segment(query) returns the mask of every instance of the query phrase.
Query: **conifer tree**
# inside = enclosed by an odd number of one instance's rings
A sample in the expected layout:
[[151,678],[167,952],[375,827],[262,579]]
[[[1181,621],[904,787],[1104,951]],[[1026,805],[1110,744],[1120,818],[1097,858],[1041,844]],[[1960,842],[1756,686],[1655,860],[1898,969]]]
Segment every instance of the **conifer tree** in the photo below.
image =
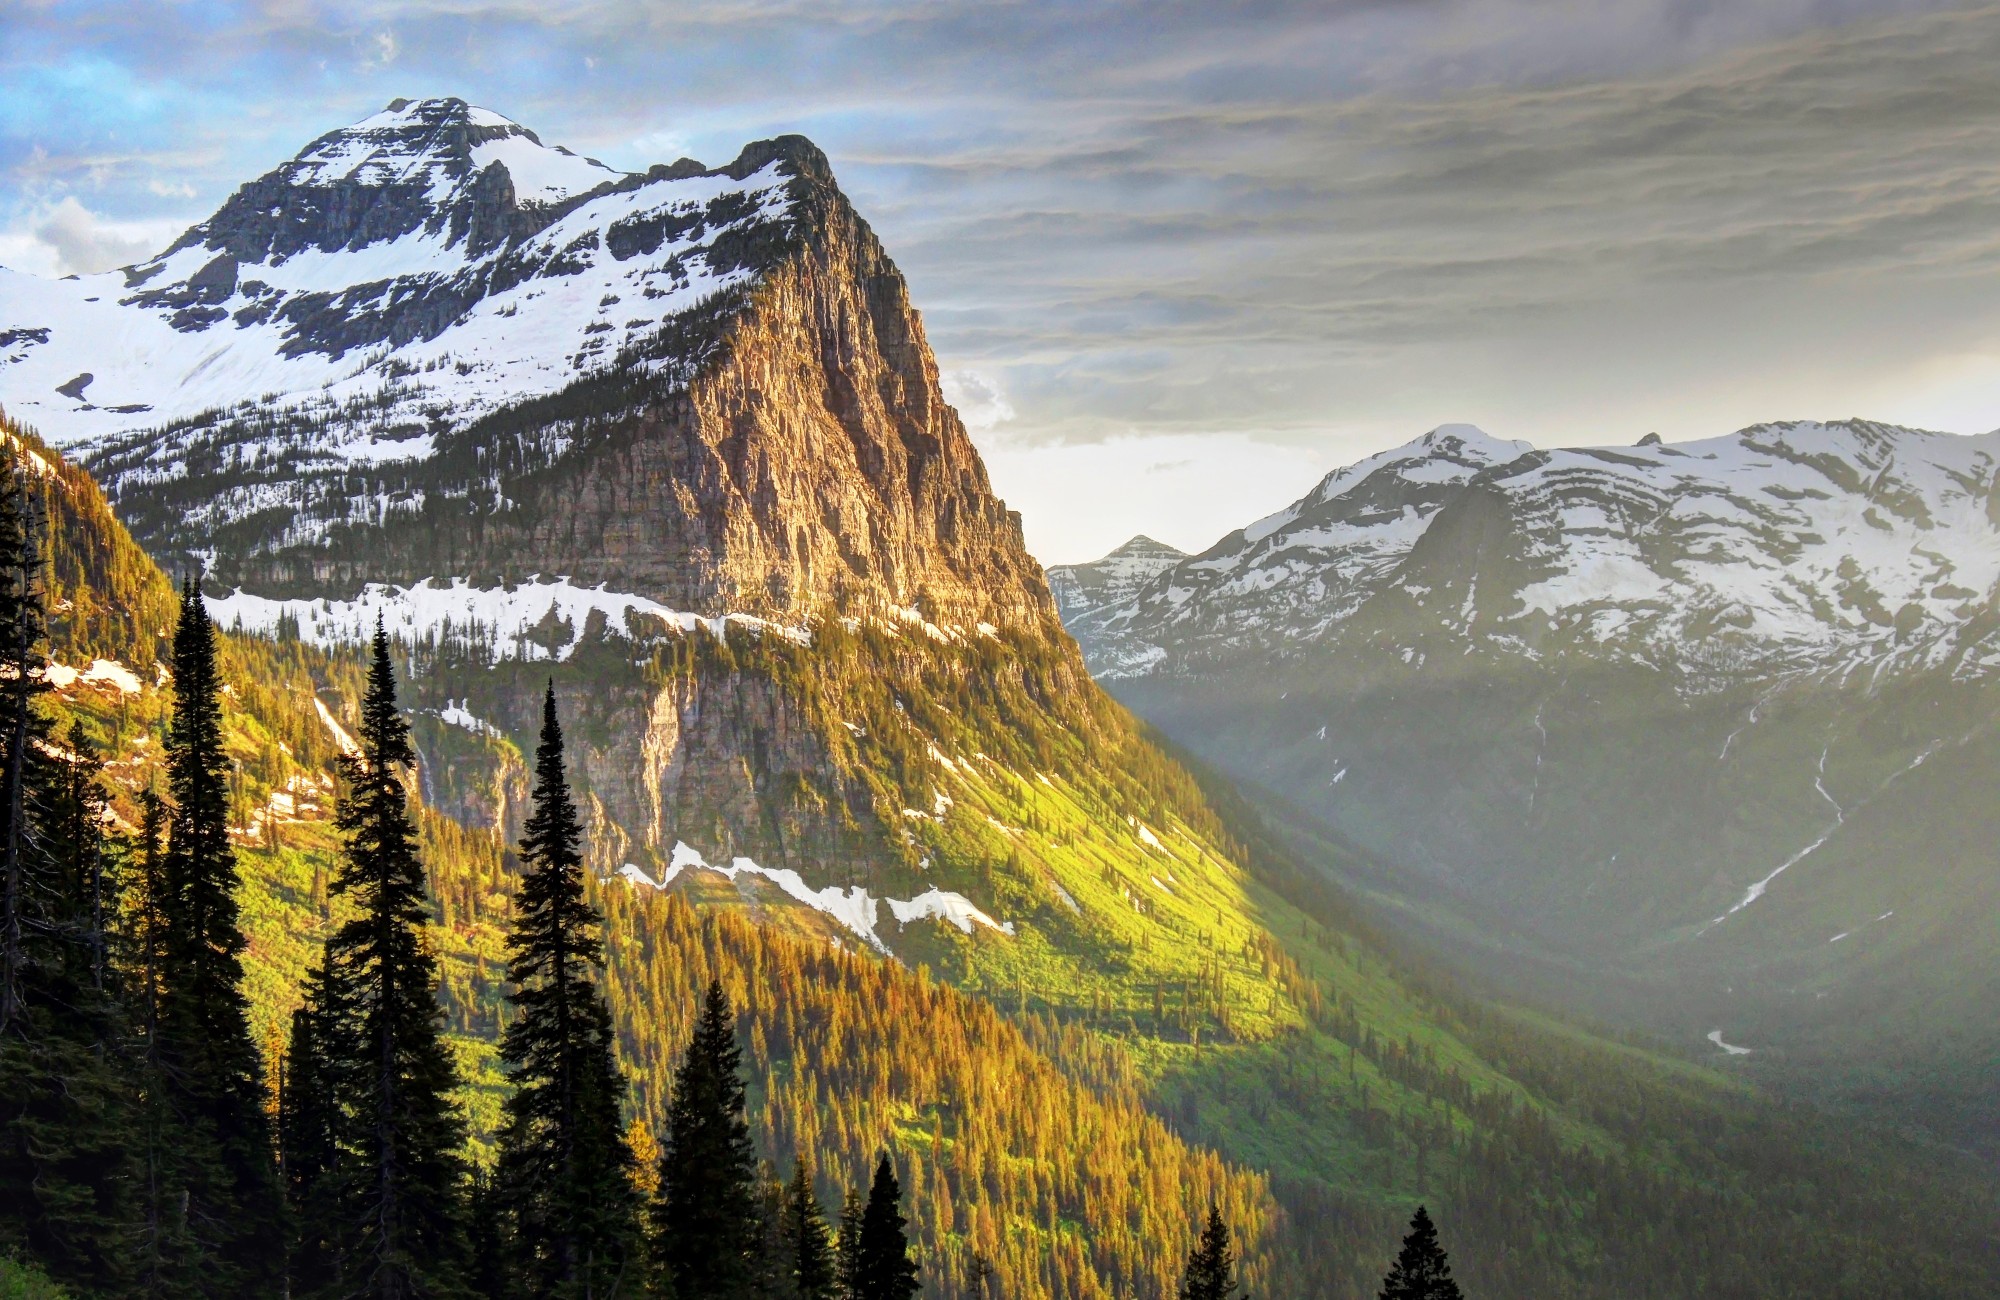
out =
[[652,1209],[658,1276],[685,1300],[737,1300],[754,1294],[761,1233],[757,1215],[756,1166],[745,1113],[745,1093],[731,1010],[719,981],[711,981],[690,1045],[673,1081],[657,1196]]
[[837,1296],[842,1300],[858,1300],[864,1293],[863,1255],[861,1246],[865,1204],[857,1188],[849,1186],[844,1193],[836,1242]]
[[1180,1300],[1225,1300],[1236,1290],[1232,1274],[1236,1259],[1228,1228],[1216,1207],[1210,1206],[1204,1227],[1188,1256],[1179,1292]]
[[1424,1206],[1418,1206],[1396,1261],[1385,1278],[1380,1293],[1380,1300],[1461,1300],[1461,1292],[1451,1276],[1446,1252],[1441,1248],[1435,1227]]
[[35,890],[29,858],[35,849],[28,821],[30,782],[48,729],[35,704],[47,686],[40,659],[45,623],[38,533],[29,517],[31,508],[17,461],[0,466],[0,674],[0,728],[4,728],[4,767],[0,769],[0,1037],[20,1035],[27,1010],[27,987]]
[[495,1202],[507,1221],[517,1285],[527,1295],[554,1297],[608,1296],[616,1288],[641,1237],[633,1155],[624,1135],[621,1110],[625,1086],[614,1057],[614,1034],[609,1007],[596,981],[604,960],[599,912],[584,897],[582,830],[564,774],[562,741],[552,684],[545,697],[532,803],[521,846],[523,872],[509,944],[510,1000],[519,1013],[504,1031],[500,1052],[515,1090],[506,1100],[495,1171]]
[[173,644],[174,707],[166,749],[170,807],[162,909],[165,921],[156,1058],[163,1103],[172,1111],[176,1165],[167,1191],[185,1198],[187,1231],[205,1248],[204,1270],[240,1295],[272,1294],[279,1286],[283,1257],[282,1204],[266,1112],[262,1059],[250,1033],[241,959],[245,946],[237,903],[238,871],[227,827],[227,785],[214,631],[195,581],[185,582]]
[[96,761],[86,752],[65,754],[51,743],[51,727],[38,702],[46,688],[40,514],[18,463],[0,464],[0,752],[0,1068],[0,1252],[31,1255],[59,1279],[95,1290],[115,1290],[129,1274],[121,1234],[129,1140],[129,1089],[119,1067],[122,1025],[109,989],[91,973],[104,973],[86,877],[102,863],[102,800]]
[[335,820],[348,839],[331,891],[348,899],[350,914],[328,942],[308,1034],[332,1079],[335,1158],[331,1188],[318,1199],[331,1217],[306,1231],[331,1241],[339,1295],[399,1300],[456,1294],[460,1289],[464,1263],[465,1123],[450,1095],[459,1082],[444,1040],[436,958],[421,933],[431,914],[405,784],[415,760],[407,722],[398,711],[388,637],[378,621],[358,734],[360,752],[341,761],[346,782]]
[[287,1278],[292,1293],[309,1296],[336,1283],[342,1275],[339,1188],[341,1116],[338,1081],[329,1055],[328,1025],[342,1023],[341,1010],[330,1006],[330,991],[323,966],[308,974],[303,1005],[293,1010],[282,1070],[278,1121],[282,1170],[294,1228]]
[[909,1300],[920,1291],[918,1265],[909,1257],[906,1220],[901,1211],[901,1189],[887,1152],[882,1153],[878,1161],[859,1232],[859,1295],[865,1300]]
[[809,1163],[802,1157],[786,1190],[782,1209],[783,1239],[790,1293],[800,1300],[836,1300],[840,1293],[837,1261],[829,1228],[815,1192]]

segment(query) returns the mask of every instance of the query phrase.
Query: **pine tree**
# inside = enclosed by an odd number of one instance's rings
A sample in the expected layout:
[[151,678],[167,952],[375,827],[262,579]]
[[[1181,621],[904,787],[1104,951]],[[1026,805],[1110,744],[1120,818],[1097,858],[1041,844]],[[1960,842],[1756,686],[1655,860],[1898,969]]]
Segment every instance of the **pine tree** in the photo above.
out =
[[1396,1261],[1385,1278],[1380,1293],[1380,1300],[1461,1300],[1461,1292],[1451,1276],[1446,1253],[1440,1246],[1436,1229],[1425,1208],[1418,1206]]
[[920,1291],[918,1265],[910,1258],[905,1219],[901,1211],[901,1189],[887,1152],[879,1158],[859,1231],[859,1269],[862,1300],[909,1300]]
[[328,1217],[307,1227],[303,1239],[331,1241],[338,1295],[400,1300],[455,1294],[460,1290],[464,1264],[465,1123],[451,1096],[459,1081],[443,1037],[436,959],[422,933],[431,913],[404,783],[416,762],[406,721],[397,710],[388,638],[378,621],[359,728],[359,754],[342,759],[345,784],[335,822],[348,838],[331,891],[348,899],[350,914],[328,942],[307,1035],[332,1079],[335,1158],[330,1188],[317,1199]]
[[1230,1239],[1230,1233],[1217,1208],[1211,1206],[1203,1229],[1189,1253],[1178,1295],[1181,1300],[1225,1300],[1236,1290],[1232,1274],[1236,1258]]
[[39,510],[18,463],[0,464],[0,717],[5,761],[0,766],[0,1027],[0,1253],[32,1255],[57,1278],[93,1290],[115,1290],[130,1274],[122,1237],[131,1132],[130,1088],[121,1067],[122,1020],[105,978],[101,911],[93,909],[90,890],[104,855],[99,767],[87,749],[66,753],[55,745],[39,700],[46,689],[43,637],[44,613]]
[[753,1295],[760,1238],[756,1194],[756,1166],[746,1118],[740,1049],[735,1040],[732,1012],[718,980],[708,986],[701,1015],[683,1061],[675,1075],[668,1109],[667,1138],[660,1165],[659,1190],[651,1212],[657,1251],[656,1273],[681,1297],[709,1300],[735,1300]]
[[810,1165],[801,1157],[787,1186],[782,1209],[782,1236],[790,1294],[801,1300],[837,1300],[839,1281],[831,1233],[814,1190]]
[[835,1293],[842,1300],[859,1300],[865,1293],[862,1247],[862,1231],[866,1206],[857,1188],[849,1186],[844,1193],[836,1244],[837,1283]]
[[546,695],[532,801],[521,847],[523,878],[516,898],[515,925],[509,940],[510,1001],[520,1014],[505,1028],[500,1051],[515,1089],[506,1101],[495,1172],[495,1201],[508,1222],[517,1286],[537,1297],[607,1296],[615,1290],[641,1237],[633,1155],[624,1135],[621,1114],[625,1085],[616,1063],[611,1013],[596,980],[604,961],[601,916],[585,898],[581,848],[582,831],[564,774],[562,740],[552,684]]
[[342,1275],[339,1188],[341,1116],[338,1080],[329,1057],[328,1025],[343,1022],[341,1010],[330,1006],[331,995],[323,966],[308,974],[303,1005],[293,1010],[283,1064],[278,1121],[282,1170],[294,1228],[287,1279],[294,1294],[311,1295],[336,1283]]
[[34,885],[30,858],[35,848],[28,821],[33,771],[47,736],[47,726],[35,704],[47,687],[41,661],[44,621],[39,534],[29,516],[31,508],[19,464],[12,459],[0,469],[0,668],[0,727],[4,727],[4,768],[0,768],[0,1037],[22,1034],[27,1008]]
[[272,1294],[280,1284],[283,1255],[282,1206],[267,1115],[262,1059],[250,1033],[241,959],[245,946],[237,903],[238,871],[227,827],[228,797],[214,631],[195,581],[185,582],[173,644],[174,708],[166,750],[170,808],[162,903],[165,922],[156,1059],[163,1103],[171,1112],[173,1170],[167,1191],[185,1198],[187,1230],[203,1249],[202,1269],[237,1295]]

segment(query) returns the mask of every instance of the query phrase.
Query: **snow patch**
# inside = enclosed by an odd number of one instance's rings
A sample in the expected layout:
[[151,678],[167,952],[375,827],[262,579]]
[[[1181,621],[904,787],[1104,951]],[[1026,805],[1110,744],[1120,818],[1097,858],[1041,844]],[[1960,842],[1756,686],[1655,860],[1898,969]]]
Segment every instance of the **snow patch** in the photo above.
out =
[[765,879],[794,899],[830,917],[883,954],[891,951],[878,934],[879,904],[886,903],[893,918],[903,926],[924,918],[948,922],[968,935],[979,925],[1011,937],[1015,932],[1014,924],[997,922],[961,895],[933,888],[911,900],[875,899],[861,886],[810,888],[795,869],[770,869],[739,855],[726,867],[708,863],[698,851],[677,840],[666,870],[657,881],[634,864],[626,863],[616,874],[633,883],[664,890],[686,870],[703,870],[722,875],[733,882],[744,875]]

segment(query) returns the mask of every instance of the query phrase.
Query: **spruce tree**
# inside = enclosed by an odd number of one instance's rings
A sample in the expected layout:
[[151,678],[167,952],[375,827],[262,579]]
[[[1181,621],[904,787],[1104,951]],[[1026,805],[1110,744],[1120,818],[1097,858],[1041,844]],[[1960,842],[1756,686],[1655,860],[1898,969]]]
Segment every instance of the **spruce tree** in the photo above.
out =
[[857,1188],[849,1186],[844,1193],[836,1242],[837,1296],[842,1300],[857,1300],[865,1294],[865,1278],[863,1270],[862,1238],[865,1204]]
[[331,1006],[325,970],[320,966],[307,975],[304,1003],[293,1011],[282,1070],[278,1124],[282,1170],[294,1228],[289,1258],[288,1283],[293,1294],[312,1295],[337,1283],[341,1276],[340,1168],[342,1126],[338,1078],[328,1052],[331,1046],[328,1026],[344,1023],[343,1010]]
[[710,983],[693,1037],[673,1081],[657,1195],[652,1208],[657,1276],[684,1300],[737,1300],[754,1294],[761,1234],[757,1211],[756,1165],[747,1122],[740,1049],[735,1039],[732,1012],[718,980]]
[[790,1293],[800,1300],[836,1300],[840,1293],[836,1258],[831,1234],[813,1187],[812,1173],[806,1160],[801,1158],[787,1187],[782,1208],[783,1240]]
[[274,1162],[261,1055],[250,1035],[241,959],[246,943],[239,921],[237,862],[228,834],[227,761],[224,752],[214,629],[195,581],[185,582],[173,644],[174,707],[166,749],[170,807],[163,901],[165,923],[156,1062],[179,1149],[171,1189],[185,1197],[187,1230],[204,1246],[204,1268],[239,1295],[272,1294],[280,1284],[283,1256],[282,1198]]
[[395,1300],[456,1294],[461,1286],[464,1265],[465,1123],[451,1096],[459,1081],[444,1040],[436,958],[422,934],[431,912],[405,785],[416,762],[407,722],[398,711],[387,634],[378,621],[358,734],[360,752],[341,761],[345,782],[335,821],[347,840],[331,892],[348,899],[348,917],[328,941],[308,1035],[332,1080],[335,1158],[331,1186],[319,1199],[330,1217],[307,1231],[331,1242],[338,1294]]
[[497,1144],[494,1199],[506,1220],[518,1289],[524,1294],[542,1297],[610,1296],[640,1241],[639,1200],[634,1184],[634,1158],[624,1135],[621,1113],[625,1085],[616,1062],[611,1012],[596,979],[603,965],[602,918],[584,895],[581,828],[563,768],[563,745],[552,684],[545,697],[533,795],[520,852],[523,870],[509,943],[510,1000],[519,1013],[502,1034],[501,1056],[513,1085]]
[[1397,1259],[1384,1280],[1379,1300],[1461,1300],[1461,1292],[1451,1276],[1446,1253],[1440,1246],[1436,1229],[1425,1208],[1418,1206]]
[[905,1220],[900,1207],[901,1189],[887,1152],[879,1158],[860,1227],[859,1252],[860,1296],[867,1300],[909,1300],[920,1291],[918,1268],[909,1255]]
[[55,745],[40,700],[46,689],[41,542],[37,503],[17,462],[0,466],[0,729],[4,729],[4,763],[0,763],[0,1253],[31,1255],[59,1279],[93,1291],[115,1290],[130,1276],[123,1235],[130,1138],[130,1089],[120,1061],[124,1025],[104,976],[101,911],[92,907],[90,887],[104,860],[98,764],[87,750],[66,752]]
[[1204,1227],[1188,1255],[1178,1294],[1181,1300],[1225,1300],[1236,1290],[1232,1274],[1236,1259],[1228,1229],[1217,1208],[1210,1206]]

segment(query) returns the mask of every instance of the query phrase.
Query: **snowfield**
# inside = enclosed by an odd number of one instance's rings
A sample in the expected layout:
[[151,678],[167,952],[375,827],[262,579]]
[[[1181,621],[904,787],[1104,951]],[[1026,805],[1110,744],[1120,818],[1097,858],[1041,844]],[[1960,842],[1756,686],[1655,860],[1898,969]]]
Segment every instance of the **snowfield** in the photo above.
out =
[[637,639],[671,630],[687,635],[701,628],[722,639],[731,624],[809,644],[810,632],[741,613],[710,617],[677,611],[642,596],[577,586],[566,577],[490,588],[472,587],[466,579],[426,580],[407,587],[371,583],[355,599],[273,599],[238,591],[205,600],[211,617],[223,628],[270,635],[291,629],[301,639],[318,646],[363,644],[371,637],[379,619],[392,638],[407,644],[450,644],[482,650],[490,660],[566,660],[591,631]]
[[925,919],[949,923],[968,935],[980,926],[1010,937],[1015,933],[1013,924],[997,922],[961,895],[933,888],[911,900],[875,899],[861,886],[810,888],[794,869],[766,869],[747,857],[735,857],[729,866],[710,865],[699,852],[677,840],[666,871],[657,880],[636,864],[626,863],[617,874],[637,886],[666,889],[687,870],[714,872],[734,881],[743,875],[767,880],[790,897],[831,918],[884,955],[891,951],[878,932],[880,905],[885,904],[900,927]]

